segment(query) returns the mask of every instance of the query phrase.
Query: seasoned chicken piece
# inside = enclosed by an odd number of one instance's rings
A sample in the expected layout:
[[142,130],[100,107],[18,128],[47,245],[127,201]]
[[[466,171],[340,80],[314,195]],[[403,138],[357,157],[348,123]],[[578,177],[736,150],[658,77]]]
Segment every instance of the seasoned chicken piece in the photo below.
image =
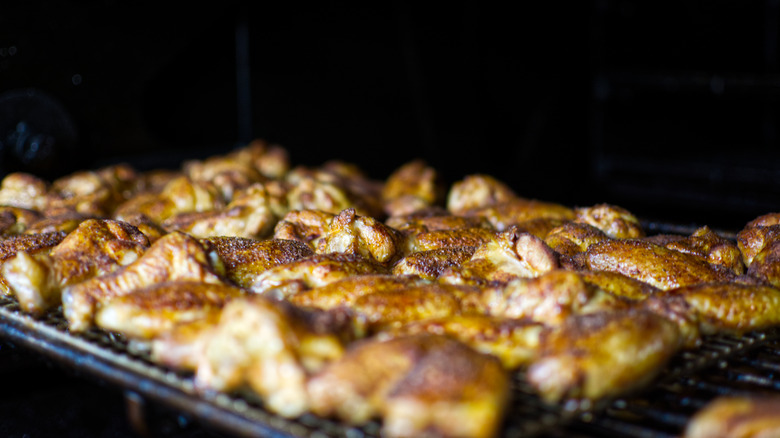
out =
[[381,219],[384,215],[381,202],[381,193],[382,183],[368,179],[356,166],[341,162],[331,161],[318,168],[308,168],[299,166],[289,172],[286,176],[285,181],[292,186],[288,194],[288,201],[290,209],[316,209],[336,214],[347,208],[353,207],[362,216],[368,216]]
[[129,294],[136,290],[165,281],[198,281],[206,283],[219,284],[223,282],[215,266],[224,271],[216,254],[205,249],[196,239],[179,232],[172,232],[156,241],[138,260],[110,274],[93,278],[66,288],[62,293],[63,310],[71,331],[76,332],[86,330],[91,326],[95,311],[103,304],[119,296]]
[[114,168],[98,171],[79,171],[55,180],[52,184],[48,196],[47,209],[62,209],[71,210],[88,216],[103,217],[110,216],[115,208],[125,199],[123,191],[126,187],[123,178],[133,179],[132,175],[124,175],[133,171],[127,169],[123,170]]
[[351,329],[348,320],[335,314],[301,310],[285,302],[271,300],[261,296],[253,296],[238,300],[233,300],[223,308],[219,323],[209,336],[203,349],[203,354],[198,363],[195,381],[197,387],[203,390],[232,391],[247,385],[260,396],[269,410],[284,417],[296,417],[309,410],[308,377],[321,369],[329,362],[340,358],[343,353],[343,340],[348,338]]
[[182,164],[183,173],[193,181],[211,182],[215,185],[225,200],[229,202],[233,199],[234,194],[256,183],[263,183],[266,178],[248,161],[237,160],[235,156],[227,155],[211,156],[203,160],[191,160]]
[[22,208],[31,210],[42,211],[46,208],[47,202],[48,185],[45,181],[27,173],[17,172],[6,175],[0,184],[0,205],[5,206]]
[[229,301],[247,295],[242,289],[220,284],[213,284],[188,281],[173,281],[152,285],[112,299],[102,305],[95,315],[95,325],[107,330],[118,332],[130,338],[147,339],[155,338],[171,330],[175,325],[209,318],[210,314],[218,314]]
[[[300,179],[287,194],[287,202],[291,210],[319,210],[330,213],[335,215],[347,208],[354,207],[355,202],[350,197],[346,190],[333,183],[329,182],[318,181],[310,177]],[[363,210],[359,210],[363,216],[367,213]]]
[[611,238],[617,239],[640,238],[646,236],[638,219],[631,213],[622,207],[606,204],[599,204],[591,207],[584,207],[575,209],[576,216],[573,222],[588,224],[602,231]]
[[316,210],[294,210],[289,212],[275,225],[274,234],[274,238],[279,239],[296,240],[307,244],[314,250],[316,250],[322,237],[328,233],[335,215],[334,214]]
[[611,294],[620,297],[630,300],[641,301],[653,296],[659,289],[647,283],[640,281],[617,272],[580,270],[582,271],[576,271],[583,281]]
[[663,296],[680,296],[691,306],[699,320],[702,332],[706,334],[727,332],[739,334],[753,330],[763,329],[780,324],[780,290],[773,287],[728,282],[730,283],[712,283],[691,285],[667,291]]
[[459,314],[447,317],[427,319],[406,324],[390,332],[384,332],[379,336],[395,336],[414,335],[424,333],[449,336],[467,345],[477,351],[497,357],[501,362],[505,369],[512,370],[528,365],[534,357],[539,346],[539,336],[545,326],[541,323],[526,319],[519,319],[477,314]]
[[497,233],[493,229],[480,227],[470,227],[468,228],[444,229],[440,230],[421,232],[414,234],[407,235],[405,241],[405,254],[444,248],[461,247],[478,247],[494,239]]
[[[4,264],[19,253],[25,253],[29,256],[39,253],[46,253],[53,247],[60,243],[65,237],[67,233],[61,232],[55,232],[33,235],[20,235],[0,240],[0,264]],[[0,278],[0,293],[7,295],[11,294],[12,290],[5,277],[5,272]]]
[[92,217],[70,210],[51,210],[46,212],[46,216],[30,225],[24,232],[24,234],[41,234],[61,231],[62,232],[69,233],[74,230],[85,220],[92,218]]
[[731,271],[737,275],[741,275],[745,273],[745,267],[742,260],[742,255],[736,243],[730,240],[720,236],[708,227],[704,226],[696,230],[689,237],[669,242],[664,245],[666,248],[693,255],[702,259],[713,265],[722,267]]
[[434,280],[449,270],[453,269],[457,270],[463,263],[471,259],[477,248],[472,246],[464,246],[460,247],[447,247],[424,251],[414,252],[404,257],[393,266],[392,271],[393,275],[415,275],[430,280]]
[[38,211],[23,208],[6,206],[0,206],[0,235],[4,238],[20,234],[24,232],[34,223],[43,218]]
[[123,221],[134,226],[148,238],[151,244],[163,236],[168,233],[166,230],[146,216],[142,214],[135,214],[131,215],[125,216]]
[[278,239],[259,240],[237,237],[226,237],[213,237],[205,239],[209,246],[214,248],[225,267],[227,278],[240,287],[249,289],[257,276],[267,270],[280,265],[290,263],[314,255],[313,251],[306,245],[298,241]]
[[643,301],[637,306],[652,312],[676,324],[680,332],[681,338],[681,343],[683,348],[694,348],[700,346],[701,342],[701,338],[700,319],[697,311],[681,295],[672,295],[661,293],[652,296]]
[[716,398],[695,414],[686,426],[682,438],[775,438],[780,436],[780,397],[767,395],[756,395],[752,396],[721,396]]
[[162,227],[170,231],[178,230],[199,238],[222,236],[234,236],[248,238],[261,238],[266,236],[272,231],[277,219],[271,207],[270,195],[263,185],[258,183],[237,191],[234,198],[224,209],[208,211],[180,213],[170,217],[161,223]]
[[344,278],[357,275],[375,274],[388,272],[387,268],[377,263],[355,254],[335,254],[320,254],[298,260],[271,268],[256,277],[253,283],[247,288],[256,293],[271,293],[274,297],[283,298],[303,290],[319,287]]
[[763,282],[770,284],[776,287],[780,287],[780,241],[771,244],[766,247],[754,257],[747,271],[749,277],[758,279]]
[[116,219],[123,220],[127,216],[138,214],[143,214],[149,218],[155,223],[160,224],[166,219],[180,213],[199,212],[218,210],[223,208],[225,204],[220,192],[213,183],[205,181],[193,181],[185,176],[179,176],[168,182],[160,193],[148,192],[143,192],[132,197],[118,206],[114,213]]
[[458,213],[467,216],[471,216],[482,217],[488,220],[498,232],[506,230],[510,227],[525,223],[532,220],[541,219],[568,221],[574,219],[575,215],[573,210],[565,206],[557,204],[531,199],[519,198],[502,203],[476,208]]
[[430,435],[446,437],[492,437],[498,433],[509,396],[509,378],[496,358],[479,353],[460,343],[445,336],[419,335],[380,340],[371,339],[352,345],[341,359],[330,364],[308,382],[312,411],[319,416],[335,416],[349,423],[362,424],[375,417],[382,417],[382,435],[390,437],[426,436]]
[[320,254],[336,253],[351,254],[356,254],[370,260],[386,266],[390,265],[400,257],[402,247],[402,237],[400,233],[371,217],[359,216],[354,208],[349,208],[339,213],[332,221],[328,232],[319,240],[316,252]]
[[743,262],[748,268],[752,263],[754,257],[766,248],[780,240],[780,213],[770,213],[761,216],[748,223],[737,235],[737,246],[742,254]]
[[622,394],[642,386],[653,380],[681,345],[680,333],[676,324],[650,311],[638,309],[634,309],[623,312],[605,312],[575,316],[567,319],[562,326],[548,328],[541,334],[539,355],[528,369],[527,379],[546,401],[554,403],[567,398],[596,400]]
[[611,239],[603,231],[589,224],[573,222],[568,222],[550,231],[544,238],[545,243],[558,253],[564,256],[574,256],[587,250],[591,245]]
[[545,218],[543,217],[519,222],[515,225],[520,232],[527,232],[543,240],[544,240],[549,233],[566,223],[571,223],[562,219],[550,218]]
[[450,189],[447,198],[447,210],[454,214],[460,214],[478,208],[500,204],[517,199],[519,198],[514,191],[502,182],[491,176],[482,174],[467,175],[464,179],[454,183]]
[[431,206],[408,214],[392,216],[385,221],[385,224],[408,235],[434,231],[474,228],[478,228],[493,229],[492,225],[485,219],[480,217],[470,217],[458,216],[450,213],[441,207]]
[[665,290],[687,285],[727,280],[734,276],[728,272],[715,269],[709,264],[698,257],[672,250],[641,240],[625,239],[627,240],[608,240],[590,246],[586,252],[585,260],[589,269],[594,270],[617,272],[652,285],[660,289]]
[[269,144],[262,140],[256,139],[251,142],[247,145],[231,152],[228,157],[238,162],[251,163],[253,167],[259,171],[264,177],[274,179],[280,179],[284,177],[290,169],[289,155],[286,149],[278,145],[273,144]]
[[109,220],[88,219],[80,224],[77,229],[70,233],[46,254],[42,254],[31,257],[26,253],[21,253],[7,261],[4,271],[4,277],[16,296],[23,310],[35,314],[40,314],[60,304],[62,289],[69,285],[112,272],[137,260],[150,245],[148,239],[136,228],[124,222]]
[[202,318],[187,322],[178,323],[149,341],[150,347],[150,357],[153,362],[177,370],[195,372],[199,362],[203,356],[205,348],[210,337],[215,331],[221,316],[221,311],[206,312]]
[[479,299],[486,313],[495,316],[520,319],[525,318],[551,325],[560,325],[573,315],[606,311],[622,311],[630,308],[630,302],[598,289],[584,281],[582,277],[575,272],[563,270],[553,270],[538,277],[530,279],[516,279],[509,282],[502,288],[486,289]]
[[536,277],[559,267],[557,255],[540,239],[528,233],[520,233],[514,226],[501,233],[478,248],[470,260],[464,263],[458,269],[452,269],[441,276],[442,280],[451,283],[507,282],[517,278],[523,278]]
[[417,159],[404,164],[398,168],[386,179],[381,193],[384,209],[388,216],[406,215],[431,206],[438,205],[443,202],[445,194],[443,183],[436,170],[428,165],[424,160]]
[[288,300],[294,304],[305,307],[317,308],[323,310],[330,310],[343,307],[349,307],[357,299],[368,294],[389,291],[397,291],[412,287],[431,284],[431,282],[414,276],[400,276],[385,274],[365,274],[344,278],[313,288],[289,296]]

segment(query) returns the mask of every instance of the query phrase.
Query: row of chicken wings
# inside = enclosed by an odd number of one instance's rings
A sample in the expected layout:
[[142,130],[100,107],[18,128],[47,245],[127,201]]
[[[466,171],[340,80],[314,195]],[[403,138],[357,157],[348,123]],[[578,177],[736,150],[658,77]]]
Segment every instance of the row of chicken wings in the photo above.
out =
[[519,369],[546,403],[574,399],[598,400],[620,395],[651,382],[676,352],[697,346],[703,334],[739,333],[778,325],[780,315],[780,214],[767,214],[747,224],[734,242],[703,226],[690,235],[646,235],[636,217],[624,209],[606,204],[576,208],[524,198],[489,175],[473,174],[445,188],[435,169],[418,159],[405,164],[383,181],[372,180],[350,163],[334,161],[316,167],[292,166],[286,149],[259,140],[227,154],[183,163],[180,169],[139,172],[124,164],[76,173],[49,183],[27,174],[9,174],[0,185],[0,292],[15,296],[24,312],[37,316],[61,310],[73,334],[96,328],[121,334],[148,347],[154,362],[192,374],[199,391],[254,391],[270,411],[291,419],[308,412],[358,425],[379,417],[386,436],[495,436],[500,432],[511,394],[510,374]]

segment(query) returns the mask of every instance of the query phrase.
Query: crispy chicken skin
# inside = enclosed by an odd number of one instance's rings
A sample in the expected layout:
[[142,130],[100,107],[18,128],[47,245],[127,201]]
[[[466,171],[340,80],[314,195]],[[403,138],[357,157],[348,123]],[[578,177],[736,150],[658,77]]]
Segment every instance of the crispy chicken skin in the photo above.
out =
[[741,275],[745,273],[745,267],[742,260],[742,255],[736,243],[719,235],[707,226],[696,229],[693,234],[685,238],[669,242],[664,245],[666,248],[693,255],[702,259],[713,265],[722,267],[731,271],[736,275]]
[[577,272],[583,281],[611,294],[630,300],[642,301],[654,295],[659,289],[647,283],[640,281],[617,272],[581,270]]
[[401,276],[385,274],[366,274],[364,275],[351,276],[291,295],[288,299],[291,303],[301,306],[329,310],[348,306],[360,297],[373,293],[379,293],[389,291],[397,291],[416,286],[431,284],[431,282],[414,276]]
[[531,199],[518,198],[513,200],[498,204],[481,207],[465,211],[460,214],[467,216],[473,216],[482,217],[488,220],[496,230],[503,231],[512,226],[516,226],[527,222],[531,220],[544,219],[566,221],[573,220],[575,215],[573,210],[563,205]]
[[272,179],[281,179],[290,171],[290,161],[288,151],[282,146],[275,144],[271,144],[259,139],[255,139],[247,145],[239,148],[231,152],[228,157],[238,162],[249,163],[265,177]]
[[492,229],[480,227],[471,227],[467,228],[446,229],[431,231],[427,231],[406,235],[404,253],[409,254],[415,252],[431,250],[452,247],[463,247],[465,246],[478,247],[496,237],[496,232]]
[[225,202],[220,191],[213,183],[206,181],[194,181],[185,175],[181,175],[169,181],[160,193],[150,192],[140,193],[130,198],[118,206],[114,212],[114,218],[122,220],[127,216],[138,214],[143,214],[157,224],[161,224],[165,220],[180,213],[202,212],[220,210],[225,206]]
[[468,283],[507,282],[517,278],[525,278],[536,277],[559,267],[558,258],[554,251],[540,239],[532,234],[519,232],[516,227],[511,227],[506,231],[501,233],[478,248],[469,261],[465,262],[458,269],[452,269],[441,276],[442,281],[453,283]]
[[754,396],[721,396],[712,401],[694,415],[685,428],[682,438],[774,438],[780,436],[780,398],[776,396],[762,395]]
[[614,205],[604,204],[599,204],[591,207],[583,207],[575,209],[575,217],[574,222],[588,224],[604,232],[608,237],[616,239],[639,238],[644,237],[645,233],[638,219],[631,213],[625,209]]
[[404,164],[393,172],[386,180],[383,186],[381,194],[385,213],[389,216],[396,216],[409,214],[427,207],[441,204],[444,199],[445,191],[443,183],[436,170],[428,165],[424,160],[418,159]]
[[563,270],[554,270],[535,278],[529,279],[515,279],[502,288],[490,288],[483,291],[480,300],[486,312],[491,315],[510,318],[526,318],[549,325],[560,325],[574,315],[602,311],[624,311],[630,307],[630,302],[600,290],[589,284],[575,272]]
[[127,193],[137,175],[133,169],[126,165],[118,165],[92,171],[81,171],[70,174],[53,181],[48,194],[47,209],[64,209],[74,211],[85,215],[99,217],[110,217],[117,206],[124,201]]
[[425,279],[434,280],[449,270],[453,269],[457,270],[465,262],[471,259],[477,248],[470,246],[463,246],[459,247],[447,247],[424,251],[414,252],[406,256],[397,262],[392,268],[393,275],[415,275]]
[[266,178],[253,166],[251,162],[238,160],[234,155],[222,155],[210,157],[204,160],[191,160],[182,164],[182,172],[194,181],[212,182],[218,188],[224,200],[231,201],[236,193],[256,183],[264,182]]
[[411,322],[389,332],[384,332],[378,336],[396,336],[413,335],[425,333],[449,336],[461,342],[482,353],[494,356],[500,360],[505,369],[512,370],[528,365],[535,356],[539,345],[539,337],[545,325],[529,319],[508,318],[479,314],[459,314],[447,317],[427,319]]
[[475,174],[467,176],[461,180],[454,183],[449,190],[447,198],[447,210],[454,214],[460,214],[478,208],[490,206],[517,199],[518,197],[515,192],[504,183],[491,176],[483,174]]
[[546,329],[541,335],[539,354],[528,369],[527,380],[537,389],[544,400],[554,402],[569,398],[578,399],[598,399],[619,395],[641,386],[652,380],[679,348],[681,344],[680,331],[674,323],[652,312],[638,309],[622,312],[605,312],[574,316],[566,320],[563,325]]
[[317,210],[294,210],[289,212],[275,225],[274,234],[274,238],[281,239],[296,240],[305,243],[310,246],[313,250],[317,249],[320,239],[327,234],[330,229],[332,221],[336,215],[334,214]]
[[126,223],[107,219],[88,219],[80,224],[77,229],[70,233],[46,254],[30,257],[25,251],[7,261],[3,271],[5,280],[16,296],[22,308],[33,314],[40,314],[60,304],[61,292],[64,287],[98,276],[107,274],[133,262],[141,256],[149,246],[149,240],[136,228]]
[[396,215],[388,217],[385,221],[385,224],[408,235],[434,231],[474,228],[478,228],[493,229],[492,225],[485,219],[480,217],[466,217],[453,214],[442,208],[435,206],[431,206],[403,215]]
[[175,281],[155,284],[112,299],[102,305],[95,315],[95,324],[104,329],[121,333],[130,338],[151,339],[171,330],[175,325],[209,318],[210,314],[219,312],[230,300],[241,297],[246,294],[243,290],[231,286],[187,281]]
[[359,216],[354,208],[348,208],[341,212],[332,220],[328,232],[319,240],[316,252],[320,254],[338,253],[347,254],[356,254],[370,260],[386,266],[390,265],[400,257],[402,249],[402,234],[373,218],[365,216]]
[[558,253],[564,256],[574,256],[587,250],[591,245],[611,239],[604,232],[594,226],[585,223],[567,222],[553,229],[544,237],[545,243]]
[[[194,238],[179,232],[172,232],[156,241],[138,260],[108,275],[93,278],[66,288],[62,293],[63,311],[72,332],[87,330],[92,324],[94,313],[103,304],[119,296],[129,294],[136,290],[159,283],[169,281],[198,281],[206,283],[219,284],[223,282],[214,265],[219,262],[218,255],[209,252]],[[219,268],[224,271],[220,262]]]
[[180,213],[170,217],[161,223],[162,227],[168,230],[179,230],[199,238],[218,236],[233,236],[251,238],[262,238],[271,233],[276,221],[276,217],[271,204],[270,195],[263,184],[258,183],[242,189],[237,192],[231,202],[223,209],[208,211]]
[[306,245],[298,241],[279,239],[258,240],[246,238],[221,236],[208,238],[203,240],[207,245],[215,250],[224,265],[227,278],[240,287],[249,289],[258,275],[273,267],[288,263],[314,255],[313,251]]
[[706,262],[695,256],[668,249],[645,241],[633,239],[610,240],[591,245],[586,252],[586,264],[592,270],[617,272],[646,283],[663,290],[671,289],[692,284],[722,281],[732,278],[733,274],[716,269]]
[[271,300],[261,296],[252,296],[243,299],[230,301],[223,310],[218,324],[207,339],[198,362],[195,380],[196,387],[205,390],[229,391],[238,389],[246,385],[262,397],[266,407],[283,417],[296,417],[307,411],[310,405],[307,387],[308,376],[322,369],[329,362],[340,358],[343,353],[343,340],[347,339],[351,330],[348,321],[335,314],[301,310],[285,302]]
[[39,211],[45,210],[47,203],[47,194],[50,186],[44,181],[30,174],[20,172],[16,172],[6,175],[0,184],[0,205]]
[[677,288],[666,292],[665,296],[680,296],[691,306],[700,322],[702,332],[706,334],[717,333],[742,333],[774,326],[780,323],[780,290],[767,286],[736,283],[706,283]]
[[42,219],[42,215],[37,211],[24,208],[5,206],[0,206],[0,237],[4,238],[20,234],[27,230],[32,224]]
[[362,424],[374,417],[383,417],[383,435],[392,437],[432,435],[446,437],[492,437],[497,433],[509,395],[509,382],[507,374],[495,358],[477,352],[459,342],[444,336],[422,334],[382,340],[374,338],[353,344],[342,358],[331,363],[311,379],[308,384],[312,411],[320,416],[334,416],[353,424]]
[[270,293],[280,299],[301,291],[321,286],[350,276],[383,273],[389,273],[388,269],[377,263],[355,254],[331,253],[333,254],[319,254],[287,263],[271,268],[257,276],[248,288],[255,293]]
[[[29,256],[38,253],[46,253],[52,248],[58,244],[66,237],[66,233],[62,232],[55,232],[33,235],[20,235],[0,240],[0,263],[5,264],[12,258],[19,253],[24,253]],[[0,293],[7,295],[13,292],[6,278],[5,271],[0,278]],[[31,260],[31,257],[27,257]]]
[[766,248],[780,240],[780,213],[770,213],[760,216],[746,224],[744,228],[737,233],[737,244],[742,256],[744,265],[748,267],[752,264],[754,257]]

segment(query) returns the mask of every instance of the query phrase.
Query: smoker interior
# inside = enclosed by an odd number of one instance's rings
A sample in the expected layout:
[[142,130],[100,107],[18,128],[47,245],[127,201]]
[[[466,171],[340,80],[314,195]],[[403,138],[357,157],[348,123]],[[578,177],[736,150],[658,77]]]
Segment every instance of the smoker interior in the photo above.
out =
[[[510,6],[481,6],[466,2],[451,2],[445,7],[403,1],[348,7],[329,2],[301,7],[283,2],[226,1],[216,4],[178,6],[149,2],[89,2],[35,0],[5,4],[0,24],[0,175],[23,170],[52,179],[79,169],[126,161],[140,170],[177,166],[184,160],[222,153],[257,137],[288,147],[293,163],[317,165],[331,158],[354,162],[379,180],[413,157],[425,158],[449,183],[471,173],[490,173],[523,195],[575,206],[606,202],[622,206],[647,219],[648,231],[688,231],[693,223],[733,232],[760,214],[776,210],[780,184],[778,118],[780,5],[774,0],[751,2],[642,2],[635,0],[596,0],[563,7],[554,1]],[[696,408],[717,394],[776,391],[772,373],[779,362],[775,340],[747,337],[743,340],[723,338],[702,350],[707,364],[652,388],[639,398],[618,401],[594,414],[574,415],[564,428],[559,421],[561,411],[544,408],[519,388],[516,410],[557,425],[543,428],[550,436],[672,436]],[[213,400],[201,404],[153,367],[114,344],[91,338],[83,353],[62,330],[49,332],[3,303],[13,322],[3,322],[2,336],[90,381],[109,382],[107,389],[139,393],[170,406],[170,400],[155,394],[177,394],[173,412],[204,409],[232,419],[242,416]],[[117,381],[129,357],[143,365]],[[509,436],[525,430],[510,417]],[[64,396],[71,405],[81,403],[76,390]],[[285,426],[270,426],[265,432],[285,434]],[[89,357],[95,354],[109,362],[98,366]],[[0,358],[7,358],[9,348],[0,348]]]

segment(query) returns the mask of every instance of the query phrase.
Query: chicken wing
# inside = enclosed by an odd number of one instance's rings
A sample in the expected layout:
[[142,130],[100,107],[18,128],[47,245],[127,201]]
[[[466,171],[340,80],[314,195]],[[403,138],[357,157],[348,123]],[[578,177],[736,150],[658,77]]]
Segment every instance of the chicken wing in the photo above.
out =
[[247,238],[222,236],[209,238],[202,240],[216,251],[225,268],[227,278],[242,288],[250,289],[257,276],[268,269],[314,255],[313,251],[306,245],[298,241],[278,239],[256,240]]
[[588,224],[604,232],[608,237],[616,239],[639,238],[644,237],[645,233],[637,217],[622,207],[606,204],[599,204],[591,207],[584,207],[575,209],[575,217],[574,222]]
[[38,211],[44,211],[48,202],[47,195],[49,190],[49,186],[45,181],[30,174],[19,172],[14,172],[5,176],[0,184],[0,205],[4,206],[15,207]]
[[752,397],[742,396],[723,396],[716,398],[695,414],[686,426],[682,438],[771,438],[780,436],[780,398],[776,396],[757,395]]
[[541,334],[539,355],[528,368],[527,378],[530,384],[538,390],[542,398],[549,402],[557,402],[566,398],[595,400],[620,395],[649,383],[653,380],[681,345],[680,331],[674,323],[654,313],[639,308],[623,312],[606,312],[575,316],[567,319],[562,326],[548,328]]
[[114,298],[103,304],[95,314],[95,324],[104,329],[121,333],[129,338],[144,339],[153,339],[169,331],[177,324],[191,322],[208,318],[210,314],[217,314],[229,301],[247,295],[243,290],[226,285],[202,283],[189,281],[175,281],[160,283],[136,290],[131,293]]
[[415,275],[425,279],[434,280],[449,270],[458,270],[462,264],[471,259],[477,248],[469,246],[461,247],[447,247],[424,251],[414,252],[404,257],[395,264],[392,269],[392,273],[396,275]]
[[632,239],[604,241],[590,246],[586,252],[586,264],[592,270],[617,272],[664,290],[692,284],[723,281],[733,278],[733,273],[716,269],[706,262],[695,256],[664,248],[646,241]]
[[279,239],[296,240],[307,244],[314,250],[318,249],[319,242],[329,231],[333,220],[336,215],[334,214],[317,210],[294,210],[289,212],[280,220],[276,224],[274,230],[274,238]]
[[323,368],[328,362],[338,359],[343,353],[343,341],[352,332],[347,320],[331,313],[304,311],[282,301],[271,300],[261,296],[253,296],[229,302],[222,311],[219,323],[208,337],[198,364],[195,380],[196,387],[205,390],[230,391],[247,386],[261,396],[265,405],[273,412],[285,417],[297,417],[309,409],[309,395],[306,387],[309,376]]
[[405,215],[431,206],[438,205],[443,202],[445,193],[443,182],[435,169],[427,165],[424,160],[416,159],[403,165],[392,173],[386,180],[382,189],[382,201],[385,213],[389,216]]
[[104,303],[112,299],[161,282],[181,280],[199,281],[204,283],[219,284],[224,282],[216,270],[224,271],[217,254],[207,251],[196,239],[180,232],[172,232],[156,241],[138,260],[110,274],[93,278],[67,287],[62,293],[63,311],[72,332],[87,330],[92,324],[95,311]]
[[328,232],[320,239],[316,252],[320,254],[336,253],[349,254],[356,254],[385,266],[389,266],[400,257],[402,249],[402,237],[400,233],[371,217],[359,216],[354,208],[348,208],[341,212],[332,220]]
[[496,358],[476,352],[457,341],[441,336],[424,334],[381,340],[373,338],[352,345],[342,358],[329,364],[308,382],[312,412],[322,416],[335,416],[352,424],[362,424],[375,417],[381,417],[383,421],[383,435],[389,437],[432,435],[446,437],[491,437],[497,434],[509,396],[509,379]]
[[742,260],[742,255],[736,243],[719,235],[706,226],[697,229],[688,237],[669,242],[664,245],[666,248],[693,255],[698,257],[715,266],[722,267],[731,271],[736,275],[741,275],[745,273],[745,267]]
[[[66,237],[66,233],[62,232],[55,232],[32,235],[18,235],[6,239],[0,240],[0,263],[4,265],[18,254],[24,253],[27,259],[33,260],[31,256],[40,253],[46,253],[52,248],[61,242]],[[12,294],[13,291],[6,278],[7,273],[3,272],[3,274],[0,278],[0,293],[7,295]],[[46,280],[41,277],[39,272],[35,278],[41,280],[39,284],[45,284]],[[36,283],[35,279],[32,283]]]
[[335,281],[356,275],[388,273],[388,268],[355,254],[347,254],[333,253],[331,254],[320,254],[298,260],[271,268],[255,277],[254,282],[247,288],[256,293],[269,293],[278,298],[283,298],[304,290],[322,286]]

